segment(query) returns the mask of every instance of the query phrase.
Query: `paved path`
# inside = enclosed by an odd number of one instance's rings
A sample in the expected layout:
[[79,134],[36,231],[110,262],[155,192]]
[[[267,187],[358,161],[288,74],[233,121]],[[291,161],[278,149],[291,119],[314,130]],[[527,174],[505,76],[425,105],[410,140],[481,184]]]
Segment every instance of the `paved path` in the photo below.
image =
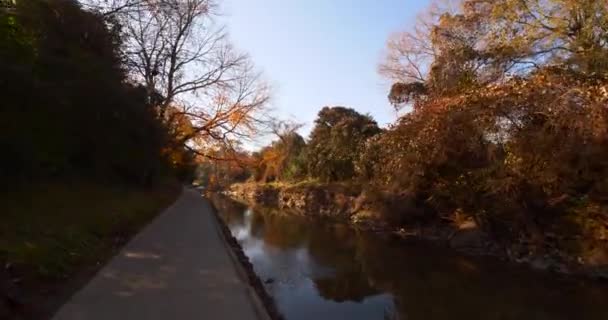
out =
[[245,280],[244,275],[231,254],[220,233],[216,219],[208,202],[193,190],[184,190],[179,199],[137,235],[82,289],[59,310],[52,320],[96,320],[143,319],[150,320],[165,319],[169,320],[212,319],[268,319]]

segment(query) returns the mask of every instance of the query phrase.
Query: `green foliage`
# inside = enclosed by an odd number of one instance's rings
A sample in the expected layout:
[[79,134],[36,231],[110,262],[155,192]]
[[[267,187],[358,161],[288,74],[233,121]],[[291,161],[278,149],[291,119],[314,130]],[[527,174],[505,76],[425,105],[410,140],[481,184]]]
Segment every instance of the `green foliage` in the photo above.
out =
[[283,181],[292,181],[306,177],[306,143],[302,136],[293,131],[288,133],[279,135],[279,138],[258,152],[253,154],[253,175],[255,180],[265,182],[280,180]]
[[29,185],[25,188],[15,188],[0,195],[2,206],[2,223],[0,227],[0,260],[28,273],[27,276],[39,276],[62,279],[71,274],[81,265],[94,265],[111,257],[115,252],[117,239],[128,240],[124,238],[132,235],[148,222],[163,208],[169,205],[177,195],[179,188],[175,187],[151,188],[147,189],[127,187],[122,187],[76,182],[59,184],[51,183]]
[[319,112],[307,149],[307,155],[308,171],[310,176],[325,181],[340,181],[350,179],[355,176],[355,167],[354,163],[363,145],[367,139],[381,132],[375,121],[368,115],[361,115],[352,109],[343,107],[325,107]]
[[281,151],[284,155],[280,168],[279,179],[283,180],[292,181],[306,177],[307,172],[306,169],[306,143],[302,136],[294,132],[282,138],[279,142],[275,144],[275,148]]
[[146,91],[143,87],[129,83],[119,54],[120,36],[117,28],[109,28],[103,17],[98,14],[84,11],[76,1],[52,0],[17,1],[9,10],[0,10],[0,93],[3,97],[0,121],[0,144],[4,155],[0,161],[0,173],[3,178],[11,180],[53,179],[69,177],[87,177],[106,180],[119,180],[134,183],[150,183],[174,167],[167,150],[180,153],[185,151],[171,147],[170,136],[154,110],[146,101]]
[[301,150],[290,157],[286,164],[285,168],[283,169],[282,176],[284,180],[291,181],[297,181],[307,177],[306,156],[306,152],[303,145]]

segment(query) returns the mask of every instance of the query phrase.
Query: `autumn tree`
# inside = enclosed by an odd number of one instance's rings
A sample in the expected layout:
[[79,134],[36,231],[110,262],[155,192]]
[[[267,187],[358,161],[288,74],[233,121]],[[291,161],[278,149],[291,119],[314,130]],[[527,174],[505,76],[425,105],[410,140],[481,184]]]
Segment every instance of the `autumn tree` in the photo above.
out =
[[540,1],[532,0],[514,1],[464,0],[448,2],[452,5],[434,4],[426,14],[421,16],[413,31],[396,32],[388,41],[385,58],[379,66],[379,72],[394,82],[389,98],[397,106],[423,101],[434,95],[442,95],[480,88],[493,83],[498,83],[513,76],[525,76],[548,65],[562,65],[572,70],[586,74],[605,72],[607,43],[608,9],[603,1],[596,0],[574,1]]
[[196,181],[205,186],[209,190],[220,190],[227,187],[236,182],[242,182],[248,179],[252,173],[251,169],[253,160],[249,152],[244,150],[239,147],[236,147],[229,150],[216,150],[209,156],[198,156],[196,172]]
[[358,166],[376,183],[410,195],[439,215],[449,212],[466,212],[492,235],[507,242],[524,241],[541,251],[548,246],[562,246],[555,238],[550,245],[544,235],[569,228],[567,232],[593,243],[602,232],[606,217],[599,213],[600,201],[607,193],[602,177],[608,168],[605,161],[606,137],[605,125],[608,115],[604,106],[606,97],[607,7],[604,1],[507,1],[464,0],[455,2],[455,6],[434,6],[426,17],[419,22],[413,32],[396,33],[388,41],[386,57],[378,71],[394,82],[388,98],[398,109],[408,105],[415,107],[386,132],[366,145]]
[[294,180],[300,178],[300,179],[306,176],[305,154],[306,143],[304,139],[297,131],[303,127],[302,123],[297,123],[290,121],[275,121],[271,126],[272,134],[278,138],[273,144],[273,148],[278,151],[281,155],[278,167],[278,178],[282,180]]
[[294,180],[300,178],[304,178],[306,174],[306,169],[304,160],[306,144],[303,137],[296,132],[303,126],[301,124],[288,121],[275,120],[270,126],[270,130],[275,139],[270,144],[254,154],[255,161],[254,164],[255,178],[259,181],[288,180]]
[[211,150],[233,146],[234,141],[250,138],[265,122],[265,110],[269,97],[269,88],[261,79],[247,56],[235,50],[228,41],[223,27],[214,20],[218,5],[212,0],[116,0],[111,2],[89,1],[90,5],[102,12],[109,22],[121,30],[124,41],[122,51],[132,78],[142,83],[147,89],[148,101],[156,106],[159,118],[169,127],[179,127],[179,122],[186,119],[191,123],[188,132],[176,138],[176,145],[183,146],[200,155],[209,155]]

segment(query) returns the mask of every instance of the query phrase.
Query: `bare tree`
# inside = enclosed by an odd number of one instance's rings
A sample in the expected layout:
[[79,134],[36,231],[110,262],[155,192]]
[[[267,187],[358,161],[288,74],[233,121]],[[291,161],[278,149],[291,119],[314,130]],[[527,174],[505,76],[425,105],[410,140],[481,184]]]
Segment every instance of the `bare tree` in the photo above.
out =
[[[227,72],[229,77],[231,73],[236,73],[230,85],[220,85],[213,88],[208,88],[207,93],[209,100],[208,108],[200,108],[195,105],[182,104],[181,112],[189,117],[192,124],[192,131],[181,142],[196,146],[200,150],[212,150],[221,149],[225,153],[238,150],[238,146],[259,134],[267,128],[271,121],[266,115],[270,89],[264,82],[259,80],[259,75],[253,72],[251,64],[246,63],[233,68]],[[206,156],[209,154],[200,151],[194,150],[197,154]]]
[[414,32],[403,32],[393,33],[388,40],[384,58],[380,64],[378,70],[381,75],[392,81],[399,82],[410,82],[417,81],[422,82],[426,81],[429,66],[435,57],[435,53],[433,48],[429,41],[430,37],[430,31],[426,29],[426,25],[420,25],[415,27]]
[[269,127],[272,134],[280,139],[283,143],[287,143],[289,137],[297,133],[298,130],[302,128],[305,124],[296,122],[289,120],[271,119]]
[[123,13],[127,11],[137,10],[138,6],[146,2],[148,0],[81,0],[82,5],[87,9],[96,11],[106,17],[114,16],[119,13]]
[[149,102],[158,108],[158,115],[168,126],[175,126],[187,119],[191,124],[186,133],[180,134],[177,142],[200,154],[209,155],[203,149],[219,143],[225,148],[233,145],[235,140],[251,138],[260,126],[265,124],[264,116],[269,99],[270,90],[255,71],[248,56],[238,52],[228,43],[225,29],[214,20],[218,6],[214,0],[111,0],[105,1],[95,0],[102,13],[110,15],[122,29],[125,61],[134,80],[143,83],[147,90]]
[[436,29],[436,23],[440,19],[441,15],[447,12],[455,12],[459,0],[433,0],[426,10],[419,14],[416,18],[415,24],[411,30],[394,32],[389,37],[383,57],[378,67],[378,72],[384,77],[393,82],[409,83],[414,82],[425,82],[428,76],[430,65],[439,53],[437,49],[432,42],[433,33]]

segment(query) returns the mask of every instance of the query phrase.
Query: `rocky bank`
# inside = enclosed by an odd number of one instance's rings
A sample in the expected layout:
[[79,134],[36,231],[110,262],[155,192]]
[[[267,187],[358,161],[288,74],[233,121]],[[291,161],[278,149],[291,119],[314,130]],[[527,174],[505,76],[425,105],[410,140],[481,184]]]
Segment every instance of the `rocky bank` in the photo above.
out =
[[508,261],[527,264],[535,269],[552,271],[562,274],[580,274],[608,280],[608,242],[598,241],[598,245],[581,256],[575,256],[557,248],[539,251],[530,243],[507,243],[496,241],[490,236],[472,219],[457,212],[439,218],[429,213],[407,196],[392,195],[366,190],[356,186],[337,184],[327,185],[315,183],[285,184],[269,184],[242,183],[233,185],[225,192],[232,197],[259,206],[278,208],[282,211],[300,215],[315,216],[339,220],[349,223],[354,227],[399,237],[405,239],[424,239],[448,246],[463,253],[479,255],[492,255]]

